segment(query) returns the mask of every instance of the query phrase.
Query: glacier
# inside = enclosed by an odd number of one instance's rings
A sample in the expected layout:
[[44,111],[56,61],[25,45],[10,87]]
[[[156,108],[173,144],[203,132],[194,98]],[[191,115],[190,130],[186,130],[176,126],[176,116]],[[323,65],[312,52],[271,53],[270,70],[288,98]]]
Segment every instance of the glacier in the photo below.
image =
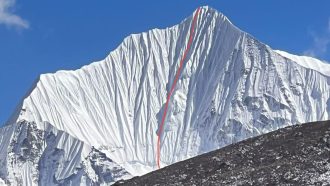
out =
[[[165,29],[155,29],[139,34],[133,34],[124,39],[122,43],[103,60],[95,62],[73,71],[59,71],[53,74],[42,74],[24,98],[4,127],[0,129],[0,183],[18,185],[77,185],[110,184],[116,181],[144,174],[157,169],[156,158],[157,132],[163,112],[167,95],[179,66],[179,62],[185,49],[193,16],[191,15],[179,24]],[[330,65],[314,58],[294,55],[279,50],[275,50],[233,25],[226,16],[207,6],[203,6],[197,21],[193,41],[169,104],[161,141],[161,167],[255,136],[279,129],[293,124],[330,119]]]

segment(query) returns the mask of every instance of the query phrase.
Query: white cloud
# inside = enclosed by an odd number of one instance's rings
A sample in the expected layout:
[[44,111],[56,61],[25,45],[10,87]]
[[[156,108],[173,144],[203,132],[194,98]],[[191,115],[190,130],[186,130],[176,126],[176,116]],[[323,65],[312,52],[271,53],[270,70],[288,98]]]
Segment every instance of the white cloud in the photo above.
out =
[[3,24],[9,26],[13,26],[21,28],[29,28],[29,24],[28,22],[12,12],[12,8],[13,8],[15,4],[15,0],[0,0],[0,24]]
[[329,18],[327,27],[326,28],[325,32],[317,34],[318,33],[312,32],[311,31],[311,35],[313,39],[313,43],[312,47],[305,51],[304,50],[304,55],[306,55],[314,57],[323,57],[328,51],[330,47],[330,18]]

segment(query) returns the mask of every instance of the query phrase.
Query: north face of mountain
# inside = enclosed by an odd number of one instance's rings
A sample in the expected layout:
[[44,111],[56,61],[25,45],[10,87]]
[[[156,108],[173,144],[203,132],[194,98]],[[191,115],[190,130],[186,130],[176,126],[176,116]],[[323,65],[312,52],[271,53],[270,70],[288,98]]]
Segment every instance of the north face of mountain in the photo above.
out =
[[[166,98],[179,67],[179,62],[187,44],[193,15],[176,25],[165,29],[155,29],[139,34],[134,34],[124,39],[123,43],[103,60],[83,67],[75,71],[60,71],[53,74],[43,74],[29,92],[2,131],[17,131],[9,134],[1,131],[0,138],[3,142],[0,149],[2,166],[0,178],[10,183],[16,183],[15,180],[23,180],[24,185],[45,179],[51,179],[47,172],[40,173],[41,165],[36,169],[31,166],[44,161],[47,167],[55,166],[56,180],[76,179],[72,172],[79,172],[76,167],[88,165],[94,169],[77,175],[88,174],[82,180],[90,180],[107,183],[110,179],[109,172],[116,174],[118,169],[123,177],[141,175],[156,169],[156,157],[157,133],[164,109]],[[315,59],[301,61],[306,58],[293,57],[272,49],[236,27],[222,14],[209,7],[202,7],[197,20],[192,43],[170,101],[161,138],[161,165],[165,166],[255,136],[279,129],[293,124],[330,119],[330,74],[321,69],[330,69],[329,65],[323,63]],[[34,128],[42,133],[47,133],[48,129],[45,125],[63,133],[76,141],[75,145],[65,140],[65,147],[55,147],[63,150],[71,155],[60,161],[56,155],[52,156],[47,149],[46,138],[29,138],[33,145],[43,141],[42,148],[28,155],[33,158],[28,161],[11,163],[11,144],[20,143],[15,139],[24,131],[30,134],[33,130],[13,130],[21,123],[33,123]],[[52,158],[60,162],[58,167],[42,158]],[[323,68],[309,68],[308,62],[320,64]],[[84,147],[81,153],[75,148],[78,141]],[[25,167],[28,173],[17,171],[18,167]],[[33,172],[35,180],[24,179]],[[62,171],[62,161],[67,162],[67,167]],[[79,161],[88,158],[87,164]],[[112,175],[113,178],[119,179],[118,175]],[[99,164],[101,159],[107,162]],[[90,182],[80,181],[86,185]],[[5,172],[16,172],[10,175]],[[98,166],[108,166],[103,169]],[[78,158],[70,156],[75,154]]]

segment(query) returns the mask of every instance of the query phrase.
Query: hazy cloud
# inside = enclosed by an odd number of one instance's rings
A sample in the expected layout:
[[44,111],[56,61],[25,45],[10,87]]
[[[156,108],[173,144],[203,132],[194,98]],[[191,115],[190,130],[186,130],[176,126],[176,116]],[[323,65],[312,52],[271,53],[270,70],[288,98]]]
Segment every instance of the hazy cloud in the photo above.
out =
[[0,24],[3,24],[9,26],[13,26],[21,28],[29,28],[29,24],[28,22],[17,15],[14,14],[12,10],[15,5],[15,0],[0,0]]
[[324,32],[322,33],[311,32],[311,35],[313,39],[313,43],[312,47],[305,51],[304,50],[304,55],[306,55],[314,57],[321,57],[325,55],[328,52],[330,43],[330,18],[329,18],[327,26]]

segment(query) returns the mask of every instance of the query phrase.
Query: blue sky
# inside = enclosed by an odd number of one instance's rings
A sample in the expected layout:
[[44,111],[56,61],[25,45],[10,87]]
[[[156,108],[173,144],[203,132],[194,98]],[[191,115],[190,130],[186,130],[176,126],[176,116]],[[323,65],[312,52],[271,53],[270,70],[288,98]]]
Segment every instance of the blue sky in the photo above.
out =
[[16,106],[40,74],[52,72],[63,69],[76,69],[82,66],[104,58],[111,51],[119,45],[123,38],[132,33],[139,33],[154,28],[163,28],[174,25],[190,15],[198,6],[209,5],[225,14],[233,23],[241,29],[253,35],[261,41],[276,49],[281,49],[296,54],[304,54],[313,55],[324,60],[330,61],[330,1],[324,0],[315,1],[301,0],[283,0],[265,1],[261,0],[247,1],[229,0],[205,1],[179,1],[175,0],[159,1],[132,1],[124,0],[116,1],[100,0],[96,1],[78,0],[37,1],[7,0],[0,0],[0,123],[4,123],[14,110]]

